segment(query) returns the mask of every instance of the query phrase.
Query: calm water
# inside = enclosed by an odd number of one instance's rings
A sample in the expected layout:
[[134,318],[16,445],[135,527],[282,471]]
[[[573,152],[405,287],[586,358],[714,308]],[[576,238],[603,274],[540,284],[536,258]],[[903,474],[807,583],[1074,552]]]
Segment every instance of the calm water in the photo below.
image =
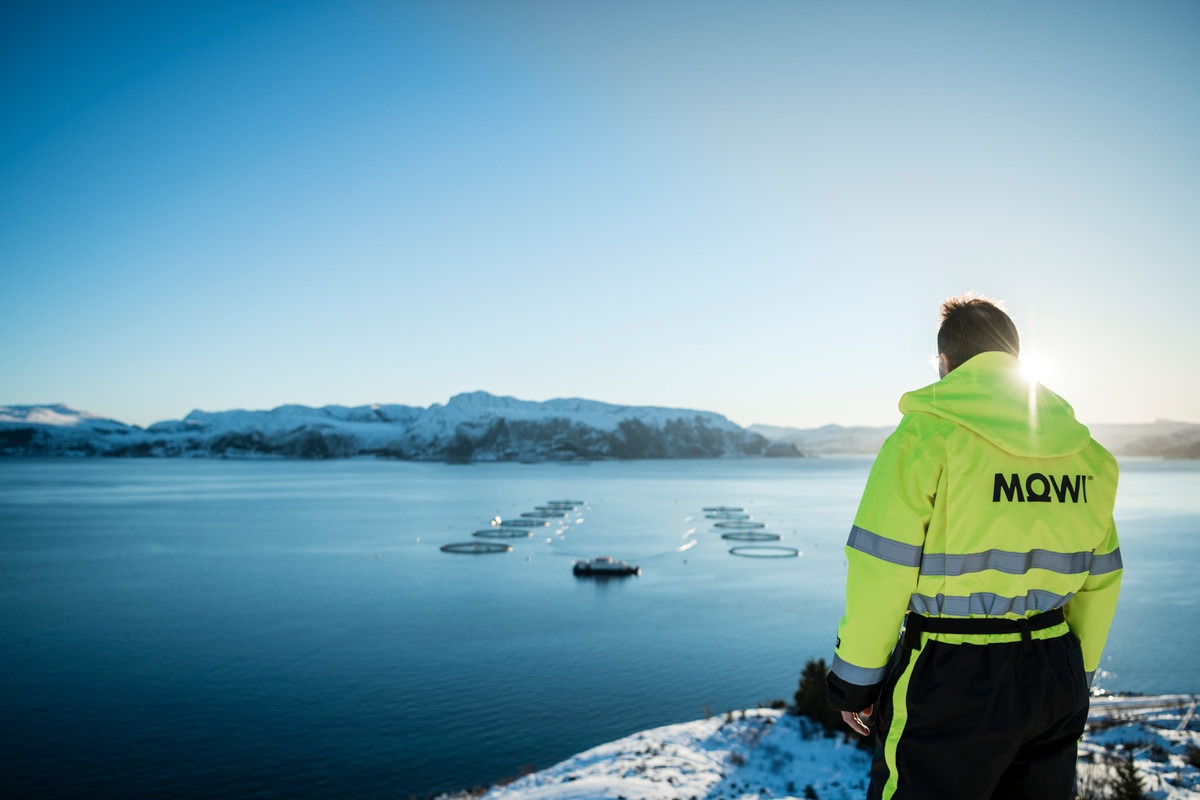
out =
[[[844,592],[842,548],[870,461],[863,459],[823,459],[468,466],[361,461],[320,463],[160,460],[0,461],[0,787],[6,796],[406,797],[493,781],[638,730],[792,695],[804,659],[829,656]],[[1118,518],[1127,568],[1124,594],[1100,682],[1109,690],[1200,693],[1200,586],[1200,463],[1124,462]],[[513,542],[514,552],[493,556],[450,555],[438,546],[467,540],[493,516],[513,517],[558,497],[588,501],[572,524]],[[733,556],[700,509],[719,504],[743,505],[803,557],[759,560]],[[603,553],[642,563],[641,577],[601,583],[573,578],[571,556]]]

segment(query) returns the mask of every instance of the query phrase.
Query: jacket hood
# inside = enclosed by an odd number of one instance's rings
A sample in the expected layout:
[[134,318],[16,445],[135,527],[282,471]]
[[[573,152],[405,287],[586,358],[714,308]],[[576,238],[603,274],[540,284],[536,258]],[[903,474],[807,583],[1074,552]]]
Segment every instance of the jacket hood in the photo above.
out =
[[955,369],[938,382],[903,395],[899,404],[901,413],[922,412],[943,418],[969,429],[1003,450],[1016,456],[1050,458],[1070,455],[1085,449],[1091,441],[1090,431],[1075,419],[1073,408],[1061,397],[1037,383],[1021,376],[1019,359],[1007,353],[993,351],[980,353]]

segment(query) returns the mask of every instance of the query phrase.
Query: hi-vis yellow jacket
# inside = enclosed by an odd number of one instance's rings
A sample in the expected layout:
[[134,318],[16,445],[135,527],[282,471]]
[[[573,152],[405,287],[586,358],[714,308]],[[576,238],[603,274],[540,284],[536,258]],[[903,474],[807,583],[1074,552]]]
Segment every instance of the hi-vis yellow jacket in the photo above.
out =
[[1119,477],[1115,459],[1091,437],[1064,399],[1020,375],[1018,360],[1005,352],[982,352],[937,382],[901,397],[902,422],[884,444],[872,468],[845,551],[848,564],[847,599],[832,671],[856,697],[848,711],[865,708],[882,679],[906,611],[933,617],[1024,617],[1062,607],[1070,630],[1080,639],[1088,676],[1096,670],[1116,606],[1122,566],[1112,511]]

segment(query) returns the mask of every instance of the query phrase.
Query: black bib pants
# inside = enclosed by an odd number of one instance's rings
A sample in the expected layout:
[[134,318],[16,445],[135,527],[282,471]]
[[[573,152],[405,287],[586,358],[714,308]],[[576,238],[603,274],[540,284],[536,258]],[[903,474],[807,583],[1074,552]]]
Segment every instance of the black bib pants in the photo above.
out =
[[907,633],[893,653],[876,712],[878,737],[868,793],[869,800],[1071,800],[1074,785],[1078,742],[1083,733],[1089,706],[1089,694],[1079,640],[1061,623],[1031,636],[1029,631],[1001,636],[978,634],[954,636],[924,632]]

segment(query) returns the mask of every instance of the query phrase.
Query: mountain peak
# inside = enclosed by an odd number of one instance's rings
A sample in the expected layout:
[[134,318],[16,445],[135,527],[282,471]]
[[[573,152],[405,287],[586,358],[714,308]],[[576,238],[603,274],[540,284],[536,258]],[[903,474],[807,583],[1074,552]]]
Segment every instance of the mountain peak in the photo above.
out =
[[447,403],[448,408],[498,408],[510,407],[524,402],[508,396],[498,396],[482,390],[477,390],[470,392],[460,393],[451,397]]
[[67,427],[77,426],[89,420],[104,421],[111,421],[97,415],[60,403],[52,404],[0,406],[0,422]]

